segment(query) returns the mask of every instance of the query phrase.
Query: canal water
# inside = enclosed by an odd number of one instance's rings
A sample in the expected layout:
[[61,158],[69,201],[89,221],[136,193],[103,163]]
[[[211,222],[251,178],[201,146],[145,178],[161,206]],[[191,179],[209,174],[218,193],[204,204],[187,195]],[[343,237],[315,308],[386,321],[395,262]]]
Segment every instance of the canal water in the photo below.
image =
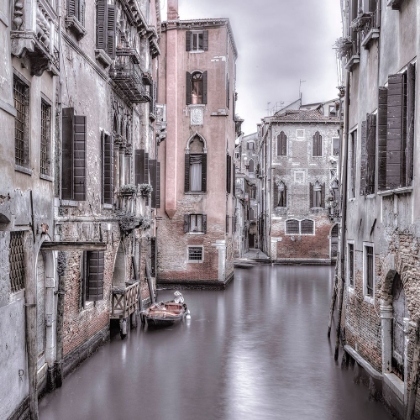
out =
[[[262,419],[295,420],[386,420],[392,418],[380,403],[372,400],[366,387],[355,383],[353,370],[342,369],[333,359],[334,339],[327,340],[327,324],[334,271],[329,267],[262,266],[236,270],[234,281],[226,291],[185,291],[184,295],[192,316],[191,320],[163,330],[145,330],[138,325],[123,342],[117,335],[67,378],[61,388],[43,398],[40,403],[40,420],[132,420],[258,420]],[[160,291],[158,298],[164,300],[173,296],[170,291]]]

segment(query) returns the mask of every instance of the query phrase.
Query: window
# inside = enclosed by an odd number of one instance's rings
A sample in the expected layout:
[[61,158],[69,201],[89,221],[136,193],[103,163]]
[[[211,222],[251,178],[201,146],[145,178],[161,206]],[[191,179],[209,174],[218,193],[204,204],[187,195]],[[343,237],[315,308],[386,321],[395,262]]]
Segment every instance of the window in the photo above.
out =
[[248,211],[248,220],[253,221],[255,220],[255,212],[254,208],[250,207]]
[[149,184],[149,154],[142,149],[136,149],[135,152],[135,185],[144,184]]
[[67,200],[84,201],[86,193],[86,116],[74,116],[74,108],[64,108],[62,111],[62,128],[63,132],[62,137],[62,185],[61,198]]
[[41,100],[41,145],[40,167],[40,171],[42,175],[51,176],[51,156],[50,152],[51,148],[51,106],[43,100]]
[[230,104],[230,82],[228,74],[226,77],[226,106],[229,110]]
[[160,163],[155,160],[149,160],[150,181],[152,186],[151,201],[151,208],[160,208]]
[[207,155],[204,153],[200,154],[187,154],[186,157],[185,184],[185,192],[206,192],[206,171]]
[[286,235],[313,235],[315,230],[315,225],[314,221],[309,219],[305,219],[301,221],[294,219],[290,219],[286,221]]
[[313,156],[316,157],[322,156],[322,137],[319,132],[318,133],[317,131],[313,137]]
[[336,116],[336,106],[334,105],[329,105],[329,116]]
[[15,119],[15,163],[20,166],[29,167],[29,91],[29,86],[22,81],[15,74],[14,79],[14,106],[17,112]]
[[365,295],[369,297],[373,297],[374,293],[374,258],[373,247],[368,245],[364,245],[364,257],[365,269],[364,273],[365,277]]
[[254,150],[254,146],[255,146],[254,142],[248,142],[247,145],[247,149],[250,150]]
[[[415,65],[409,64],[406,71],[403,73],[388,76],[388,88],[379,88],[378,111],[379,136],[378,139],[378,174],[379,190],[388,190],[412,185],[413,175],[413,160],[414,138],[415,112]],[[392,130],[385,129],[392,124]],[[388,115],[393,117],[388,119]]]
[[275,207],[287,207],[287,188],[284,182],[282,181],[281,181],[276,183],[274,190],[274,203]]
[[354,288],[354,244],[349,243],[348,246],[348,283],[350,288]]
[[283,131],[277,136],[277,156],[287,156],[287,137]]
[[102,139],[102,204],[113,204],[114,184],[114,159],[113,138],[108,134],[102,131],[101,135]]
[[231,175],[232,173],[232,159],[230,155],[227,155],[226,159],[226,163],[227,167],[226,168],[226,189],[227,193],[231,193],[232,179]]
[[97,0],[96,31],[96,45],[97,49],[103,49],[113,60],[116,56],[116,20],[115,5],[108,4],[107,0]]
[[310,208],[321,208],[325,207],[325,201],[324,203],[325,193],[325,183],[321,183],[317,181],[316,180],[315,184],[310,183],[310,191],[309,195],[310,203]]
[[207,215],[203,214],[188,214],[184,215],[184,233],[207,233]]
[[376,154],[376,115],[372,114],[368,114],[367,121],[362,122],[361,151],[361,158],[360,163],[361,167],[360,194],[363,195],[373,194],[375,191],[375,176]]
[[75,17],[84,27],[85,25],[85,0],[67,0],[67,16],[70,17]]
[[254,162],[252,158],[249,162],[248,166],[248,170],[250,173],[254,173],[255,169],[254,164]]
[[10,232],[9,255],[9,276],[11,287],[11,292],[14,293],[24,288],[25,288],[25,272],[24,249],[24,232]]
[[230,233],[229,232],[229,219],[230,219],[229,215],[226,215],[226,234]]
[[203,261],[203,247],[201,246],[188,246],[188,262],[191,263],[202,263]]
[[208,30],[202,31],[186,31],[186,51],[193,52],[199,52],[208,50]]
[[335,156],[339,156],[340,154],[340,138],[336,137],[332,139],[332,155]]
[[207,71],[203,72],[196,71],[192,73],[186,72],[186,97],[187,105],[203,104],[207,104]]
[[303,129],[297,129],[296,132],[296,137],[299,138],[304,138],[305,136],[305,130]]
[[357,140],[357,130],[354,130],[351,134],[351,139],[350,137],[351,145],[351,149],[350,154],[351,152],[350,161],[350,198],[354,198],[355,196],[356,178],[356,162]]
[[82,268],[83,272],[82,276],[83,282],[83,294],[86,301],[98,301],[103,299],[104,279],[104,251],[85,251],[83,254],[83,263]]

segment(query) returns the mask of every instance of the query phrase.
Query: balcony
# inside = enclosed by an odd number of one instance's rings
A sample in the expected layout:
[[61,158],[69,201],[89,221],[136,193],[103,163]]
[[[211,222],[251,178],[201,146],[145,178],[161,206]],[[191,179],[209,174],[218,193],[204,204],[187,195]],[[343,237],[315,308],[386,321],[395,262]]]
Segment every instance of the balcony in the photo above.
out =
[[357,41],[352,41],[352,46],[347,51],[345,55],[346,60],[345,69],[351,72],[354,68],[360,61],[360,57],[358,48],[357,43]]
[[110,319],[125,319],[133,313],[138,310],[138,305],[140,293],[140,286],[139,282],[132,283],[131,285],[128,281],[125,288],[117,287],[113,286],[111,293],[112,293],[111,302],[111,310]]
[[[55,25],[58,19],[54,10],[48,2],[44,0],[39,0],[35,2],[33,0],[17,1],[14,6],[12,24],[11,37],[12,55],[19,57],[27,57],[31,64],[31,75],[41,76],[45,70],[50,70],[54,75],[59,75],[59,52],[57,48],[54,44],[55,32]],[[36,19],[32,19],[32,11],[35,6]]]
[[370,46],[372,40],[378,39],[380,34],[379,23],[379,16],[376,10],[375,12],[364,13],[359,15],[352,23],[352,26],[354,30],[360,33],[361,44],[364,48],[368,49]]
[[116,64],[110,69],[110,76],[117,86],[128,99],[133,103],[145,103],[151,101],[149,87],[144,86],[142,79],[143,75],[138,65],[130,61],[129,62]]

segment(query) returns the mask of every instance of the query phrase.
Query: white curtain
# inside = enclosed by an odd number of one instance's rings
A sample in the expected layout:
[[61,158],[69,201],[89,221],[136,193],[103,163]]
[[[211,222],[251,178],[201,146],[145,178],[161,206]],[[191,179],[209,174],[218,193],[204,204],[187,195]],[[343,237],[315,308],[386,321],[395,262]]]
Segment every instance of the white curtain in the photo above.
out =
[[200,155],[190,155],[190,191],[195,192],[203,191],[202,190],[202,156]]

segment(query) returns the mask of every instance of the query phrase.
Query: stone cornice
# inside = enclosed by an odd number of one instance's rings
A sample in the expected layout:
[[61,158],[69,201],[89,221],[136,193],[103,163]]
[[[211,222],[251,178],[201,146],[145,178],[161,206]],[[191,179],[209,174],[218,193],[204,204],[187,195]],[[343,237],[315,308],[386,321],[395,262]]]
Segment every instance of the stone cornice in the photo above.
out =
[[235,56],[236,60],[238,57],[238,53],[231,26],[228,18],[216,18],[212,19],[208,18],[208,19],[181,20],[172,20],[166,21],[162,23],[162,32],[166,32],[167,30],[182,29],[199,29],[211,27],[222,26],[226,26],[228,30],[229,37],[231,41]]

